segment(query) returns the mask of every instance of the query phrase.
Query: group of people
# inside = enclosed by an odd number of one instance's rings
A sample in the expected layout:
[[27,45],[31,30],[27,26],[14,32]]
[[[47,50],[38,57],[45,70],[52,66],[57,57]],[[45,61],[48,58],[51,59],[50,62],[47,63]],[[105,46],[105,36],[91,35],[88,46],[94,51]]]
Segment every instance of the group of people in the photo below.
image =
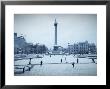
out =
[[[75,62],[72,63],[73,68],[74,68]],[[66,58],[65,56],[65,60],[67,64]],[[62,62],[62,57],[61,59],[61,64]],[[77,59],[77,64],[78,62],[78,57]]]
[[[29,63],[30,66],[31,64],[31,62],[32,58],[30,58]],[[43,61],[41,61],[40,64],[41,66],[43,63]]]
[[[40,65],[42,66],[43,65],[43,61],[40,61]],[[31,62],[32,58],[30,58],[29,63],[30,66],[31,64]],[[74,69],[74,67],[75,63],[73,61],[72,65]],[[61,64],[63,60],[62,59],[61,57]],[[65,60],[67,64],[66,58],[65,56]],[[77,64],[78,62],[78,57],[77,59]],[[51,57],[51,56],[50,55],[50,57]]]
[[[42,62],[41,60],[40,65],[43,65],[43,61]],[[74,69],[74,63],[75,65],[74,61],[72,64],[72,65]],[[65,56],[65,61],[66,61],[66,57]],[[61,62],[62,64],[62,60],[61,58]],[[77,59],[77,61],[78,61],[78,60]],[[66,63],[67,63],[68,62],[66,62]]]

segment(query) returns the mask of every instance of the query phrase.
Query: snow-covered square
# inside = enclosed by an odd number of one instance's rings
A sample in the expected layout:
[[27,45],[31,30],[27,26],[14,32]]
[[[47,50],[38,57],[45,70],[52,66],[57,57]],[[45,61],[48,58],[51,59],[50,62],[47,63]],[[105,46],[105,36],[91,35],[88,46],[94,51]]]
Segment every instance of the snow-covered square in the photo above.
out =
[[[96,76],[97,74],[97,61],[95,58],[95,63],[93,63],[92,59],[90,59],[86,57],[82,58],[78,58],[78,64],[77,61],[77,56],[71,55],[40,55],[43,57],[39,58],[35,56],[37,55],[33,54],[31,54],[22,59],[18,60],[16,60],[14,64],[15,68],[14,73],[15,71],[15,76]],[[30,57],[32,57],[31,62],[31,64],[29,64],[30,61]],[[73,68],[72,62],[73,63],[74,62],[75,63]],[[42,64],[41,66],[41,62],[42,60]],[[23,69],[24,67],[24,71]]]

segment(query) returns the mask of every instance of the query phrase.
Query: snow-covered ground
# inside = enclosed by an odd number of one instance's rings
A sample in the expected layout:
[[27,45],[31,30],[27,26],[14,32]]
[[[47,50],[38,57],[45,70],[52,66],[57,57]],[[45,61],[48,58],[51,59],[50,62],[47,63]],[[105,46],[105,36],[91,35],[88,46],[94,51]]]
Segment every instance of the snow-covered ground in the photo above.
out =
[[[35,55],[28,55],[31,57],[35,57],[31,60],[31,64],[32,66],[30,71],[27,71],[27,70],[23,73],[22,74],[23,69],[22,68],[20,69],[15,68],[15,75],[20,76],[73,76],[71,75],[76,76],[96,76],[97,74],[97,64],[92,62],[92,60],[87,58],[78,58],[79,60],[78,64],[77,62],[77,58],[75,56],[71,55],[65,56],[67,55],[51,55],[51,58],[50,55],[44,55],[44,57],[42,58],[36,58]],[[23,67],[28,65],[29,63],[29,57],[27,58],[22,59],[24,60],[19,60],[15,61],[15,67]],[[73,69],[72,63],[75,62],[74,68]],[[43,64],[44,65],[39,65],[42,60]],[[17,71],[20,72],[22,72],[17,74]],[[61,60],[62,58],[62,62],[61,64]],[[95,58],[95,62],[97,62],[96,60]]]

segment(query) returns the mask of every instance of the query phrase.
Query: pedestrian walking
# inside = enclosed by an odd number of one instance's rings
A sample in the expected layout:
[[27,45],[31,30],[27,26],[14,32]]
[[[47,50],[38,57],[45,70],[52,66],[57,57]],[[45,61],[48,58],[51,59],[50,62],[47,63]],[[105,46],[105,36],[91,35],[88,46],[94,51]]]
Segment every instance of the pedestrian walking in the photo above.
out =
[[23,74],[25,71],[25,66],[23,69]]
[[41,65],[44,63],[41,61],[40,64]]
[[31,68],[30,66],[28,70],[29,70],[30,72]]
[[77,62],[78,64],[79,60],[77,57]]
[[95,63],[94,58],[92,58],[93,63]]
[[61,62],[62,64],[62,60],[61,58]]
[[74,69],[74,63],[75,65],[74,61],[72,64],[72,65]]
[[30,58],[29,65],[31,64],[31,59],[33,58]]

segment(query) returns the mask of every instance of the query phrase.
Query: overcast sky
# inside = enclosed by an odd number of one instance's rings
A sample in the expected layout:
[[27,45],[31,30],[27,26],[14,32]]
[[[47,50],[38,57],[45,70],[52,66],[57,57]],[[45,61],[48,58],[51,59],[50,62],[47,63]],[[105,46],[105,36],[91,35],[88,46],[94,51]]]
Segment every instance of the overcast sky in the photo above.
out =
[[54,25],[55,17],[57,21],[58,22],[57,31],[57,36],[58,34],[57,41],[58,45],[65,47],[67,47],[68,43],[73,44],[77,42],[82,42],[87,40],[90,43],[97,43],[97,15],[95,14],[24,14],[26,15],[20,14],[15,14],[14,17],[14,32],[18,33],[18,35],[19,37],[22,33],[24,37],[25,37],[27,42],[32,43],[37,43],[44,44],[48,47],[50,48],[51,47],[54,45],[55,28]]

